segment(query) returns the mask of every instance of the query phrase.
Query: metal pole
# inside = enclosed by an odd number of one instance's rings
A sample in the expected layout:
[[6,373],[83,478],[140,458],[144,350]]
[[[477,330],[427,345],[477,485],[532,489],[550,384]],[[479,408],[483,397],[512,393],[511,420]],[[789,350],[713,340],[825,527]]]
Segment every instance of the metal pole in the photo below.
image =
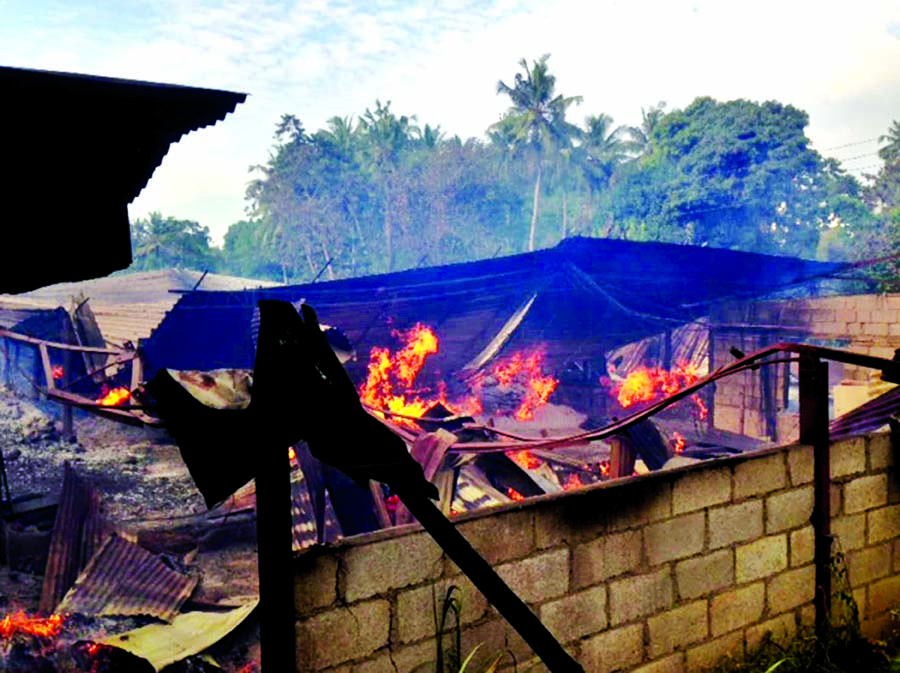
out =
[[799,360],[800,443],[813,446],[814,456],[814,508],[812,518],[814,533],[816,580],[816,590],[814,598],[816,630],[820,634],[828,627],[832,584],[831,569],[831,553],[832,539],[830,527],[831,488],[830,465],[828,390],[828,364],[812,354],[803,353]]
[[584,669],[561,645],[537,617],[500,577],[493,568],[471,545],[466,539],[429,499],[419,494],[398,492],[398,496],[417,520],[485,597],[520,635],[540,658],[551,673],[584,673]]

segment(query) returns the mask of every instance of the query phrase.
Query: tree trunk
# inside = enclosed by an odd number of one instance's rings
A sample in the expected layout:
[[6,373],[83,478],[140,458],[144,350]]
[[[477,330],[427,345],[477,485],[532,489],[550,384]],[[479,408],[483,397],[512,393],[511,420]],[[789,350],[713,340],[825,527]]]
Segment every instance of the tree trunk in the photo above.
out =
[[530,252],[534,251],[536,226],[539,214],[542,176],[542,166],[539,158],[537,166],[537,171],[533,199],[533,206],[532,217],[530,227],[528,250]]

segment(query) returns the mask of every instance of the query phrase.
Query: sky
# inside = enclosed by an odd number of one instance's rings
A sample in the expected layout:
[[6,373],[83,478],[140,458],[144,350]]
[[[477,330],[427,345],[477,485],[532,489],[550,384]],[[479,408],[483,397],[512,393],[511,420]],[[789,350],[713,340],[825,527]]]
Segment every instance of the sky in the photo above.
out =
[[285,113],[296,115],[310,132],[323,127],[331,116],[358,117],[378,100],[389,101],[396,114],[415,115],[419,124],[438,125],[447,136],[481,137],[508,107],[508,99],[495,93],[498,80],[512,83],[521,59],[534,60],[547,53],[559,94],[583,96],[583,102],[572,110],[570,120],[579,123],[589,114],[609,113],[617,124],[639,125],[642,110],[664,101],[668,110],[685,107],[699,95],[720,99],[777,100],[808,112],[807,134],[817,151],[838,159],[855,176],[878,171],[878,139],[900,115],[900,0],[480,0],[91,0],[0,0],[0,65],[84,73],[229,90],[250,94],[246,102],[219,124],[190,133],[172,147],[148,185],[128,209],[132,219],[156,212],[208,226],[214,243],[220,245],[230,224],[246,218],[245,189],[253,166],[267,162],[277,121]]

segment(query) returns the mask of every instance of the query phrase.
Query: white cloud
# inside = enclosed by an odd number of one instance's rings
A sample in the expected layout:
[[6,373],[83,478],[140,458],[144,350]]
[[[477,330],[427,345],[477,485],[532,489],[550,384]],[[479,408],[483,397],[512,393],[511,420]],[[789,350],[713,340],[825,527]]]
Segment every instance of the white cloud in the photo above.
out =
[[217,126],[190,134],[174,147],[131,211],[140,215],[152,210],[201,221],[220,239],[229,225],[242,217],[248,165],[265,162],[276,120],[285,112],[296,114],[310,130],[323,126],[330,116],[358,115],[378,99],[392,101],[392,109],[461,136],[480,136],[509,103],[495,93],[497,80],[510,81],[518,70],[518,60],[550,53],[559,91],[585,97],[572,116],[577,122],[590,113],[607,112],[619,123],[638,123],[642,109],[663,99],[671,108],[684,106],[700,94],[719,98],[778,99],[810,113],[809,134],[817,147],[826,148],[877,136],[885,131],[900,108],[900,29],[900,6],[893,0],[870,0],[861,4],[835,0],[759,0],[753,3],[730,0],[542,1],[536,0],[450,0],[440,3],[417,0],[366,2],[359,0],[160,0],[156,3],[120,2],[106,7],[85,1],[13,0],[0,28],[0,63],[156,80],[249,92],[248,101]]

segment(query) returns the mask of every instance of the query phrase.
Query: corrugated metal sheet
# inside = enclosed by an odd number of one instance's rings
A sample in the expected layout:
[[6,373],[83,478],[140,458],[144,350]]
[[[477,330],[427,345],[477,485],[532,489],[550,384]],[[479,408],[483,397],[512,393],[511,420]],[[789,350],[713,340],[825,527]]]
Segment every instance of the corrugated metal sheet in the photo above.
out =
[[78,613],[91,615],[152,616],[165,621],[171,621],[197,585],[200,578],[173,570],[158,557],[142,548],[115,535],[107,538],[56,609],[56,613]]
[[245,604],[233,610],[224,613],[212,612],[191,612],[178,615],[170,624],[152,624],[104,639],[99,643],[121,648],[148,661],[158,670],[202,651],[218,642],[239,625],[251,613],[258,603],[258,599],[252,599]]
[[279,283],[217,274],[202,274],[196,271],[176,269],[166,269],[113,276],[76,283],[61,283],[18,295],[0,295],[0,327],[11,327],[17,316],[27,317],[30,311],[51,310],[60,306],[68,308],[72,297],[82,295],[88,299],[97,324],[106,342],[114,346],[121,346],[127,342],[137,344],[138,340],[149,337],[184,292],[192,290],[202,278],[200,288],[212,291],[233,291],[262,287],[275,287]]
[[830,438],[834,441],[861,434],[869,433],[884,427],[892,416],[900,415],[900,387],[896,387],[834,420],[830,423]]
[[106,528],[100,505],[100,496],[85,479],[79,477],[67,461],[64,465],[63,488],[52,535],[39,609],[44,613],[50,613],[72,586],[79,574],[86,566],[100,545]]

